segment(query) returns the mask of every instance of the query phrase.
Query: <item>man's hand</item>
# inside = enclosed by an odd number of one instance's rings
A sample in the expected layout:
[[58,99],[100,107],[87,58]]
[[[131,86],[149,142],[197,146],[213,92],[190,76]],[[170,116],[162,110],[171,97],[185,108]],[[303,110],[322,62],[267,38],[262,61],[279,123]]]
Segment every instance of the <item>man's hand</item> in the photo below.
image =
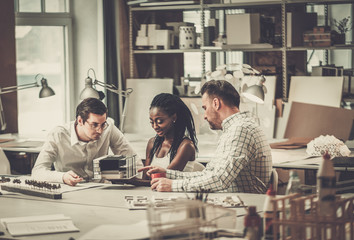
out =
[[83,180],[83,178],[79,177],[76,173],[71,170],[67,172],[63,175],[63,182],[68,185],[72,186],[76,186],[75,185]]
[[147,170],[146,174],[149,176],[151,176],[151,174],[156,173],[166,173],[166,169],[162,168],[163,167],[149,166],[145,166],[145,167],[138,169],[138,172],[146,171]]
[[172,180],[165,178],[156,178],[151,181],[151,188],[152,190],[156,190],[160,192],[171,192],[172,190]]

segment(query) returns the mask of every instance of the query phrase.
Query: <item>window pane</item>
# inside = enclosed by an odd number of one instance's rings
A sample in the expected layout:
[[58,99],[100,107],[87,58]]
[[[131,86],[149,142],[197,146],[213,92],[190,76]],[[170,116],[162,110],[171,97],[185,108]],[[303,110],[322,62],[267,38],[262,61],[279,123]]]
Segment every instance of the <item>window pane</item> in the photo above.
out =
[[68,12],[67,5],[67,0],[46,0],[45,5],[45,12]]
[[[35,82],[35,76],[40,72],[47,80],[49,85],[54,91],[56,95],[46,98],[38,98],[39,94],[40,88],[31,88],[18,91],[18,108],[19,134],[37,134],[43,135],[49,130],[55,126],[64,123],[65,119],[65,96],[64,91],[65,87],[64,60],[64,27],[52,26],[16,26],[16,40],[17,62],[17,84],[21,85]],[[37,79],[40,81],[41,77]]]
[[19,0],[19,12],[41,12],[41,0]]

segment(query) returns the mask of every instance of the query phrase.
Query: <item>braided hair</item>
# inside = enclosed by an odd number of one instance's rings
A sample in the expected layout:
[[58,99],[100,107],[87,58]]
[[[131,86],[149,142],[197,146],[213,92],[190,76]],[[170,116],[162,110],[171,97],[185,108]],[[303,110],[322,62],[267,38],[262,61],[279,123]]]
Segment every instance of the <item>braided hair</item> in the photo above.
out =
[[[197,141],[194,122],[192,115],[189,109],[186,105],[178,96],[167,93],[162,93],[155,96],[151,103],[150,108],[151,109],[155,107],[158,108],[169,116],[176,114],[177,118],[173,126],[174,130],[174,136],[172,144],[170,150],[170,162],[172,161],[176,154],[179,146],[185,137],[187,137],[192,141],[195,148],[198,152]],[[150,157],[154,156],[154,155],[162,145],[164,138],[157,135],[156,134],[153,146],[150,152]]]

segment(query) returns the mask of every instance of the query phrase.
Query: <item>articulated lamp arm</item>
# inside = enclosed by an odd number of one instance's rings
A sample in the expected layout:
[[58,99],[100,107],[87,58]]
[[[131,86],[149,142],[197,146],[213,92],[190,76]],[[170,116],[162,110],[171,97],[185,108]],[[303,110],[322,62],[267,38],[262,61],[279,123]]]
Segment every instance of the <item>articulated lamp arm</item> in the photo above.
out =
[[39,87],[39,84],[36,82],[33,83],[25,84],[17,86],[12,86],[8,87],[0,88],[0,95],[13,92],[17,92],[17,91],[29,88],[38,87]]
[[54,91],[49,87],[47,81],[43,76],[42,74],[38,74],[34,77],[36,81],[32,83],[15,86],[6,87],[2,88],[0,86],[0,131],[4,131],[6,128],[5,114],[4,111],[1,99],[1,95],[3,94],[15,92],[29,88],[40,87],[37,77],[42,75],[41,82],[42,87],[39,94],[39,98],[43,98],[55,95]]
[[108,83],[101,82],[95,79],[93,83],[94,85],[98,85],[104,87],[108,90],[112,92],[122,96],[125,98],[122,114],[120,122],[120,129],[123,133],[124,131],[123,126],[124,128],[124,123],[126,116],[127,107],[129,96],[133,91],[133,89],[131,88],[126,89],[128,90],[122,90],[118,89],[115,85],[111,84],[106,84]]
[[[122,114],[120,120],[120,130],[123,132],[124,123],[126,115],[128,99],[130,94],[134,91],[133,90],[132,88],[125,89],[127,90],[122,90],[118,89],[115,85],[102,82],[97,80],[96,77],[94,69],[90,68],[87,73],[87,77],[85,80],[85,87],[80,94],[80,99],[84,99],[90,97],[98,98],[102,100],[104,98],[99,98],[101,97],[98,91],[94,88],[93,87],[97,85],[107,89],[109,91],[121,96],[125,98]],[[89,76],[90,72],[91,71],[92,71],[94,75],[94,80]]]
[[115,85],[111,84],[109,84],[99,81],[96,78],[93,83],[94,85],[98,85],[105,88],[110,91],[117,94],[121,95],[126,98],[133,92],[133,89],[131,88],[126,89],[128,90],[122,90],[118,89]]

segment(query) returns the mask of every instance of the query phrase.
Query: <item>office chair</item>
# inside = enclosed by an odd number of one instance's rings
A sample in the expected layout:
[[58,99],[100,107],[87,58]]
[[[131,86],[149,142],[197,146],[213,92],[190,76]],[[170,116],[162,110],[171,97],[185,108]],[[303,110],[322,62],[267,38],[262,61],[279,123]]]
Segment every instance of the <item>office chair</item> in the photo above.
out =
[[194,162],[193,172],[198,171],[202,171],[206,168],[205,167],[202,163],[198,162],[196,160],[192,162]]
[[275,168],[272,169],[272,170],[270,182],[268,183],[270,183],[273,185],[273,189],[277,194],[278,186],[278,174]]

